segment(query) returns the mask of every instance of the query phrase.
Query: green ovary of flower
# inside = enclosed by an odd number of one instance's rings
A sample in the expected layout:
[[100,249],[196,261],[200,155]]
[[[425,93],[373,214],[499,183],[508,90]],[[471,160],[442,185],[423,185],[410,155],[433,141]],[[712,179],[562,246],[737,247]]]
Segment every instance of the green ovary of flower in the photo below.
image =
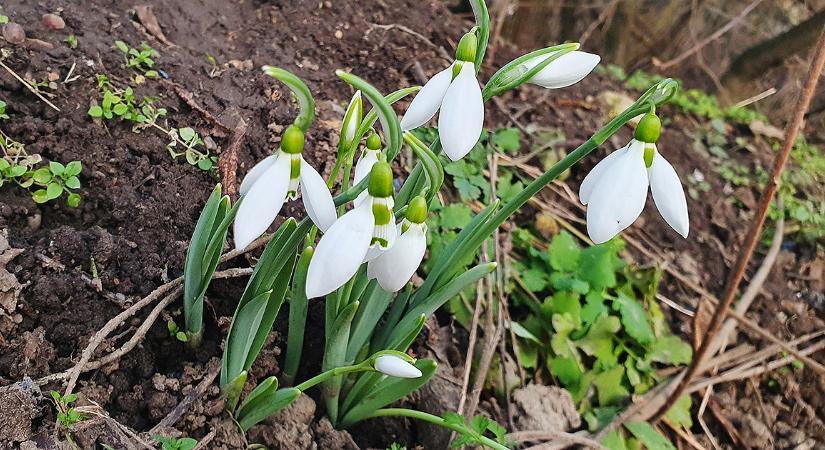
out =
[[374,164],[370,172],[368,188],[369,195],[376,198],[384,198],[391,197],[393,192],[392,185],[393,176],[391,167],[387,162],[379,161]]
[[285,152],[291,154],[299,154],[302,152],[304,145],[304,134],[299,127],[295,125],[290,125],[284,132],[281,142],[281,149]]
[[661,131],[661,121],[655,113],[651,112],[644,115],[640,121],[635,131],[635,138],[640,141],[647,143],[655,143],[659,138]]

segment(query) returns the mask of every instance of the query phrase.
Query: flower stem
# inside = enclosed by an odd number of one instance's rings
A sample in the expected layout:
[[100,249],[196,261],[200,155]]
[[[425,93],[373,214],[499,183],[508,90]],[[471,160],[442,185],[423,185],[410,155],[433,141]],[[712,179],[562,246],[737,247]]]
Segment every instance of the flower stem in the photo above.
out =
[[[422,411],[402,408],[386,408],[379,409],[368,415],[364,418],[390,417],[395,416],[407,417],[431,423],[451,430],[461,434],[466,434],[468,431],[466,427],[461,425],[447,422],[442,418]],[[484,436],[479,436],[479,442],[487,447],[499,450],[508,450],[508,447]]]
[[369,364],[370,360],[368,359],[363,362],[356,365],[344,366],[337,367],[326,371],[318,375],[303,382],[295,387],[303,392],[316,385],[340,375],[356,372],[371,371],[375,371]]

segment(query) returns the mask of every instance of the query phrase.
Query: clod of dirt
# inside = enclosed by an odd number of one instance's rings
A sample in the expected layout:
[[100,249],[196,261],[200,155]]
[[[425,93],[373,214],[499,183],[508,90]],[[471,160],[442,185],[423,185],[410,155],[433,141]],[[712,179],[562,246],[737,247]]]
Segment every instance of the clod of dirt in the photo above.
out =
[[361,450],[360,448],[354,441],[351,435],[346,431],[334,429],[330,421],[325,416],[313,425],[313,431],[315,432],[317,448],[321,449]]
[[[310,427],[315,414],[316,404],[309,396],[302,395],[287,408],[275,415],[269,417],[261,424],[250,429],[248,436],[250,442],[263,444],[270,448],[276,448],[286,450],[304,450],[312,447],[313,438]],[[337,446],[326,447],[321,445],[320,448],[345,448]]]
[[531,384],[515,390],[512,395],[513,404],[517,409],[514,415],[516,419],[514,424],[516,429],[521,431],[544,430],[557,430],[564,431],[576,428],[581,425],[581,420],[569,392],[557,386],[548,386]]
[[750,448],[772,448],[772,444],[773,436],[771,431],[764,423],[754,416],[748,413],[736,411],[729,411],[729,417],[739,432],[740,437],[745,445]]
[[42,16],[42,24],[47,28],[53,30],[61,30],[65,28],[65,21],[59,16],[55,14],[49,13]]
[[7,387],[0,388],[0,437],[0,444],[7,442],[20,442],[28,440],[32,435],[32,421],[41,415],[41,405],[43,397],[38,385],[26,376],[23,380]]
[[14,258],[24,251],[20,249],[11,248],[5,236],[5,229],[0,234],[0,342],[2,342],[2,336],[10,336],[16,325],[21,322],[22,318],[20,314],[16,313],[17,303],[20,293],[24,286],[18,282],[17,278],[11,273],[6,270],[6,265]]
[[102,447],[103,443],[113,448],[128,450],[138,450],[144,447],[138,446],[134,439],[127,435],[115,421],[107,417],[92,417],[94,418],[82,421],[75,425],[73,436],[79,448],[89,449]]
[[6,41],[12,44],[16,45],[20,45],[26,41],[26,34],[22,26],[16,23],[10,22],[3,29],[3,36]]

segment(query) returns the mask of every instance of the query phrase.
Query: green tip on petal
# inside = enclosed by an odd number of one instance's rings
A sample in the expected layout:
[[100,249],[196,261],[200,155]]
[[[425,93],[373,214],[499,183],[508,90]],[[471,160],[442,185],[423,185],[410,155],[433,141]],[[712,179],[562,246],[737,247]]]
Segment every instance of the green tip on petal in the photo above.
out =
[[456,59],[460,61],[474,62],[476,55],[478,45],[476,36],[474,32],[467,32],[460,40],[456,50]]
[[381,161],[374,164],[371,170],[368,187],[368,192],[372,197],[381,198],[391,197],[393,192],[392,185],[393,175],[391,167],[389,163]]
[[635,132],[635,138],[641,142],[650,143],[655,143],[659,138],[661,131],[661,121],[655,113],[651,112],[644,115],[637,126]]
[[284,152],[292,154],[298,154],[302,152],[304,145],[304,133],[297,125],[291,125],[284,131],[281,142],[281,148]]
[[380,149],[382,144],[380,136],[376,133],[373,133],[367,138],[366,145],[368,149],[372,150],[376,150]]
[[428,211],[427,203],[424,197],[420,196],[415,196],[409,203],[406,210],[406,219],[413,223],[420,224],[426,220]]

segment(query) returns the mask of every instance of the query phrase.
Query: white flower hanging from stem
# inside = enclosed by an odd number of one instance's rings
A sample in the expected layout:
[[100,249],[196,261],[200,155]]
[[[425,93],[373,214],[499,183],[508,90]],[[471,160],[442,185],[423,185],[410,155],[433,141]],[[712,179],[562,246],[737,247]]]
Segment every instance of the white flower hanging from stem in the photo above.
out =
[[397,233],[393,213],[392,169],[387,162],[379,161],[372,166],[368,186],[368,194],[362,202],[333,223],[321,238],[308,268],[306,287],[307,299],[327,295],[342,286],[355,275],[370,250],[382,251],[391,248],[396,241]]
[[432,77],[417,94],[401,121],[402,131],[412,130],[428,122],[441,109],[438,122],[439,134],[443,151],[454,161],[463,158],[475,145],[480,137],[484,120],[484,109],[481,89],[476,77],[474,61],[477,49],[477,39],[474,32],[469,32],[461,38],[456,51],[456,60],[451,66]]
[[252,168],[242,182],[240,188],[243,201],[239,208],[234,225],[234,236],[236,248],[242,249],[266,231],[280,211],[285,201],[297,199],[300,193],[307,213],[320,230],[325,231],[330,227],[337,217],[333,200],[324,180],[316,170],[304,160],[302,154],[304,143],[304,134],[298,126],[292,125],[284,131],[280,149],[274,154],[261,161]]
[[399,236],[394,245],[375,258],[369,261],[367,271],[368,278],[377,280],[382,289],[388,292],[395,292],[403,288],[412,277],[420,265],[426,251],[426,234],[427,228],[425,222],[427,215],[427,203],[423,196],[417,196],[410,201],[407,207],[405,219],[398,226]]
[[589,237],[597,244],[608,241],[635,221],[644,209],[649,185],[657,208],[668,224],[683,237],[687,237],[689,230],[689,222],[686,198],[677,173],[669,163],[658,152],[655,143],[658,139],[661,127],[660,119],[652,112],[644,116],[637,127],[635,137],[627,146],[612,153],[596,165],[585,178],[579,190],[580,201],[587,206],[587,228]]

